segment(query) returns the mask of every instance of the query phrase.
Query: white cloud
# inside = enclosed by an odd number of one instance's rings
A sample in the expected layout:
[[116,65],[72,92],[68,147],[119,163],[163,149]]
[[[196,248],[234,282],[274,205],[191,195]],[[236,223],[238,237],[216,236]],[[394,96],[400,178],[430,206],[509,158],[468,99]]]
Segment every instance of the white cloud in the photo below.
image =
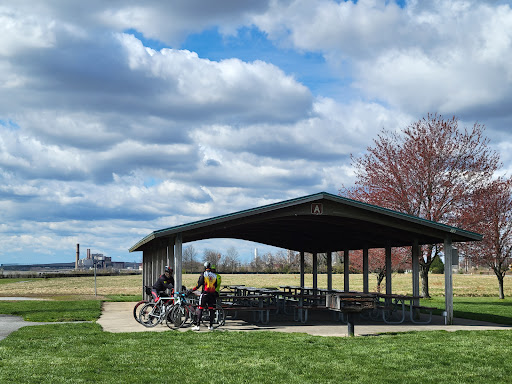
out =
[[313,2],[305,0],[295,0],[287,2],[276,1],[272,2],[271,9],[266,13],[254,16],[254,23],[268,34],[273,39],[285,39],[287,43],[302,50],[326,52],[337,51],[344,57],[362,57],[373,56],[377,52],[383,51],[397,40],[402,38],[406,30],[404,26],[407,17],[394,2],[384,2],[376,0],[361,0],[356,3],[349,1],[336,2],[329,0],[322,0]]
[[36,14],[26,14],[15,9],[4,6],[0,6],[0,34],[2,37],[0,40],[0,57],[5,56],[10,56],[14,54],[18,54],[29,49],[48,48],[55,44],[55,36],[54,32],[55,24],[54,20],[37,17]]
[[[504,132],[511,120],[512,12],[508,3],[472,1],[409,1],[402,9],[392,1],[362,0],[356,1],[222,1],[182,0],[174,2],[123,0],[81,2],[21,0],[0,8],[0,215],[0,239],[4,245],[0,259],[14,250],[23,254],[44,254],[51,258],[68,253],[73,261],[76,242],[113,256],[126,253],[128,248],[151,231],[324,190],[333,193],[355,180],[349,157],[361,155],[382,128],[398,130],[429,112],[440,112],[491,126],[508,171],[512,160],[507,157],[510,139]],[[211,51],[229,49],[214,59],[180,47],[188,36],[208,30],[231,35],[225,42],[215,41]],[[244,34],[237,35],[241,26],[248,35],[259,27],[276,45],[244,46]],[[316,78],[315,71],[300,66],[309,60],[329,75]],[[139,33],[154,41],[152,49],[138,39]],[[241,59],[245,50],[251,50],[250,61]],[[321,83],[338,75],[339,81]],[[326,66],[316,54],[324,55]]]
[[147,1],[143,3],[136,1],[125,1],[108,4],[98,12],[99,18],[104,24],[115,28],[120,31],[135,29],[143,33],[145,37],[176,45],[182,41],[187,33],[197,32],[217,26],[225,34],[235,34],[238,27],[248,22],[252,14],[263,12],[267,7],[268,0],[250,0],[246,1],[232,0],[226,0],[214,2],[205,2],[201,0],[178,0],[171,3],[156,1]]
[[200,109],[204,115],[233,115],[240,119],[270,119],[293,120],[307,115],[311,102],[311,96],[308,89],[273,65],[260,61],[246,63],[236,59],[230,59],[217,62],[199,58],[196,53],[185,50],[163,49],[159,52],[146,49],[134,36],[123,34],[118,37],[126,52],[131,70],[145,76],[157,79],[165,85],[159,96],[161,103],[171,110],[177,109],[193,115]]
[[463,114],[472,109],[485,107],[505,98],[512,102],[511,86],[512,24],[512,11],[509,4],[498,5],[479,1],[431,1],[427,2],[411,1],[403,8],[399,8],[395,3],[372,0],[339,3],[328,0],[313,2],[297,0],[289,2],[274,1],[270,12],[255,17],[255,23],[273,38],[286,41],[297,49],[322,52],[327,60],[334,66],[341,65],[340,72],[351,68],[355,84],[367,98],[379,100],[418,116],[434,111],[450,114]]

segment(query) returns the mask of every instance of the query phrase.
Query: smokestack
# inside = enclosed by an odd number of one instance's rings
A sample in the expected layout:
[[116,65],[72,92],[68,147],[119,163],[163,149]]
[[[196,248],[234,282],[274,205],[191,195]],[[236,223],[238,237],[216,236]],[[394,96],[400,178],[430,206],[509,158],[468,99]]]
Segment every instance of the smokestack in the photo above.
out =
[[91,258],[90,249],[87,249],[87,259],[90,260]]
[[75,269],[78,269],[79,259],[79,245],[77,242],[76,249],[76,254]]

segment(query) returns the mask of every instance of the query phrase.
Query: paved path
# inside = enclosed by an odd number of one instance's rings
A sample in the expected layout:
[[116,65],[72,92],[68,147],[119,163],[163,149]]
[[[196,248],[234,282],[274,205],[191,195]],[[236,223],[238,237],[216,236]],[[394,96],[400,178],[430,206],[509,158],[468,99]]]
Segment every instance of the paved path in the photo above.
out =
[[[355,335],[373,335],[381,333],[438,330],[454,331],[461,330],[495,330],[512,329],[512,327],[508,326],[478,321],[462,319],[454,319],[454,325],[444,325],[442,317],[433,316],[432,324],[426,325],[417,325],[409,323],[398,325],[390,325],[382,323],[361,323],[356,321],[355,330]],[[311,320],[307,325],[291,321],[275,321],[272,317],[269,325],[261,325],[239,320],[227,319],[226,324],[217,331],[255,331],[266,330],[284,332],[297,332],[320,336],[347,336],[347,326],[341,323]],[[165,324],[152,328],[146,328],[133,319],[132,311],[135,303],[129,302],[104,302],[102,314],[97,323],[101,325],[104,331],[115,333],[126,332],[145,332],[149,331],[156,332],[168,331],[170,329]],[[11,333],[22,327],[57,323],[33,322],[27,322],[18,316],[4,315],[0,314],[0,340],[4,339]],[[180,331],[186,331],[191,328],[184,328]],[[200,331],[206,331],[205,327]]]
[[[399,325],[390,325],[383,323],[355,323],[355,335],[372,335],[389,332],[402,332],[436,330],[456,331],[461,330],[495,330],[512,329],[512,327],[496,324],[478,321],[462,319],[454,319],[454,325],[444,325],[444,319],[439,316],[433,316],[432,324],[426,325],[418,325],[410,323],[406,323]],[[283,332],[298,332],[321,336],[347,336],[347,325],[342,323],[319,321],[312,320],[309,324],[302,324],[291,321],[286,322],[274,321],[272,315],[269,325],[260,325],[240,320],[232,320],[228,318],[225,325],[217,330],[248,331],[267,330]],[[170,329],[164,324],[151,328],[147,328],[135,321],[132,313],[135,303],[127,302],[104,302],[103,311],[98,323],[102,326],[104,331],[116,333],[123,332],[166,331]],[[206,331],[206,328],[201,328],[201,331]],[[184,331],[191,329],[185,328]]]
[[25,326],[46,324],[48,323],[34,322],[30,322],[24,321],[22,317],[18,316],[4,315],[0,313],[0,340],[4,339],[11,333],[18,330],[20,328]]

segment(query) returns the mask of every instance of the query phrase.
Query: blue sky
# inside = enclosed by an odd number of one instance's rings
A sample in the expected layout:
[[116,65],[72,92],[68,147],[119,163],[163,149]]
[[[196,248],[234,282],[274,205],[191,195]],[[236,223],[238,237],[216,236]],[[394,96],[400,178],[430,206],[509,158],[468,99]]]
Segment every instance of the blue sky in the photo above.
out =
[[[129,262],[142,256],[127,249],[152,231],[322,191],[333,193],[355,181],[350,155],[361,156],[381,129],[399,130],[431,113],[458,117],[461,125],[484,124],[493,149],[500,154],[503,166],[499,173],[510,175],[512,168],[512,65],[512,11],[510,1],[391,1],[221,0],[214,2],[179,0],[171,2],[125,0],[74,2],[21,0],[0,6],[0,237],[0,263],[45,263],[74,261],[76,246]],[[260,254],[277,249],[226,239],[193,243],[200,256],[206,247],[223,252],[234,245],[244,261],[251,259],[257,246]]]

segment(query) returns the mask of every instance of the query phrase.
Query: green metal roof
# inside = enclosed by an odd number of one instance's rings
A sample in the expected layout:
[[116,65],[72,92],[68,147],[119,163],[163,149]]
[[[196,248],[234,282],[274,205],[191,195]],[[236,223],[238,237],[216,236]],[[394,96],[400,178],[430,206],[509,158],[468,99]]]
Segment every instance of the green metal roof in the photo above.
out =
[[[414,238],[422,244],[442,242],[449,235],[453,241],[477,241],[482,239],[481,235],[454,227],[373,205],[324,192],[305,196],[176,226],[155,231],[142,239],[130,248],[130,252],[138,251],[158,246],[163,242],[170,242],[180,232],[184,243],[209,238],[237,238],[276,246],[281,248],[314,252],[347,249],[359,249],[365,246],[374,247],[410,245]],[[325,208],[321,215],[312,214],[310,210],[311,204],[322,204]]]

